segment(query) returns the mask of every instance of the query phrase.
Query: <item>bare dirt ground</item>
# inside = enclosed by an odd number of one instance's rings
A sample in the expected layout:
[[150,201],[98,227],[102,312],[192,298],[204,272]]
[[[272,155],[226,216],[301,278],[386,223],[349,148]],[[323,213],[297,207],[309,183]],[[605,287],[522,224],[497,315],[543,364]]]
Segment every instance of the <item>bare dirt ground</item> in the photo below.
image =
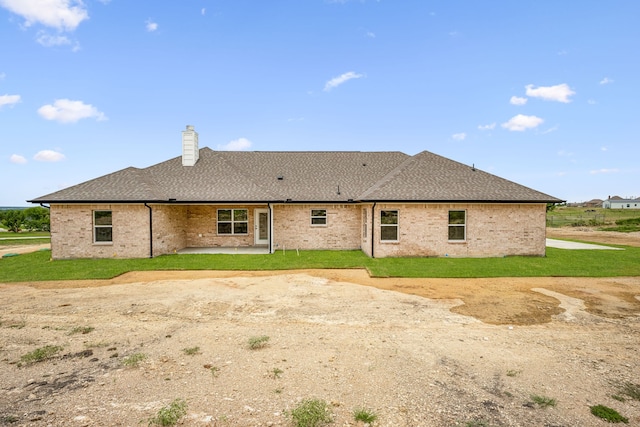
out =
[[[0,425],[25,426],[143,426],[165,405],[178,398],[187,401],[187,413],[180,426],[291,426],[287,413],[304,398],[320,398],[329,402],[336,426],[360,426],[351,416],[355,407],[366,407],[379,416],[373,426],[609,426],[589,412],[589,406],[602,404],[616,409],[629,419],[629,425],[640,425],[640,402],[624,396],[621,386],[640,383],[640,278],[372,279],[362,270],[311,270],[278,272],[227,272],[207,271],[130,273],[107,281],[39,282],[0,285]],[[47,345],[62,347],[54,357],[33,364],[21,361],[22,356]],[[542,408],[532,402],[532,394],[556,399],[556,407]],[[252,351],[247,343],[251,337],[269,336],[266,347]],[[145,355],[139,366],[127,366],[125,361],[134,354]],[[580,240],[608,243],[583,236]],[[184,352],[197,347],[194,355]]]

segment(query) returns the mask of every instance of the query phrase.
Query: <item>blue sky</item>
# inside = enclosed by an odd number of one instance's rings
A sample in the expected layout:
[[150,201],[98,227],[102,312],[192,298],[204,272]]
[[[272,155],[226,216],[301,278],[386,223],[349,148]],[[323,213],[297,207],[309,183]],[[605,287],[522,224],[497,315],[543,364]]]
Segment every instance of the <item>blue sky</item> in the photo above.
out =
[[569,201],[581,201],[613,195],[640,197],[640,174],[637,101],[640,97],[640,1],[537,1],[245,0],[0,0],[0,206],[27,206],[27,200],[130,166],[143,168],[180,155],[180,133],[188,123],[195,126],[202,147],[264,151],[305,150],[401,151],[412,154],[428,150]]

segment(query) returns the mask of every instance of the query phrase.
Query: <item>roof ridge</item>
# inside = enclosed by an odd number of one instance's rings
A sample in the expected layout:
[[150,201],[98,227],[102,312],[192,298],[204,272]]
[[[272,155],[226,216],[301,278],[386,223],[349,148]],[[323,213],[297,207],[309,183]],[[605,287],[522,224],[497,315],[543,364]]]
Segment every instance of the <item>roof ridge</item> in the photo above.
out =
[[[247,173],[245,173],[244,169],[239,167],[236,163],[227,158],[228,156],[223,155],[218,157],[225,163],[231,166],[234,170],[263,191],[267,195],[275,200],[276,196],[264,187],[261,183],[257,182],[250,177]],[[224,153],[226,152],[213,150],[209,149],[212,153],[213,156],[220,153]],[[203,147],[204,149],[209,147]]]
[[393,179],[412,163],[415,163],[415,155],[409,157],[400,164],[390,171],[380,179],[362,193],[358,198],[359,200],[363,200],[366,196],[372,193],[381,188]]

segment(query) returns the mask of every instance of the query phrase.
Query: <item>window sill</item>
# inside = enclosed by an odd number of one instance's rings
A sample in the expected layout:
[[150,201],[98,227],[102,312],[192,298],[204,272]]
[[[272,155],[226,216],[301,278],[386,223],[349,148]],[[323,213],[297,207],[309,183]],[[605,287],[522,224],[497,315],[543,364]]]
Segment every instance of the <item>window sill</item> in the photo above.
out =
[[465,244],[468,242],[465,240],[448,240],[448,243],[451,244]]
[[113,244],[113,242],[93,242],[93,245],[96,246],[112,246]]

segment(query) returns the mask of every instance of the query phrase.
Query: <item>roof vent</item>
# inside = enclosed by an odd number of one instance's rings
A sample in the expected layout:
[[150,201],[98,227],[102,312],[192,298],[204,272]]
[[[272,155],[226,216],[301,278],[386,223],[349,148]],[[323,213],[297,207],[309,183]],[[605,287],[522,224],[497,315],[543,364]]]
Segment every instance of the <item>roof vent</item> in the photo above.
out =
[[278,177],[277,175],[277,180],[281,181],[285,178],[281,175],[279,175]]
[[187,125],[186,130],[182,131],[182,166],[194,166],[199,158],[198,137],[198,133],[194,129],[194,125]]

